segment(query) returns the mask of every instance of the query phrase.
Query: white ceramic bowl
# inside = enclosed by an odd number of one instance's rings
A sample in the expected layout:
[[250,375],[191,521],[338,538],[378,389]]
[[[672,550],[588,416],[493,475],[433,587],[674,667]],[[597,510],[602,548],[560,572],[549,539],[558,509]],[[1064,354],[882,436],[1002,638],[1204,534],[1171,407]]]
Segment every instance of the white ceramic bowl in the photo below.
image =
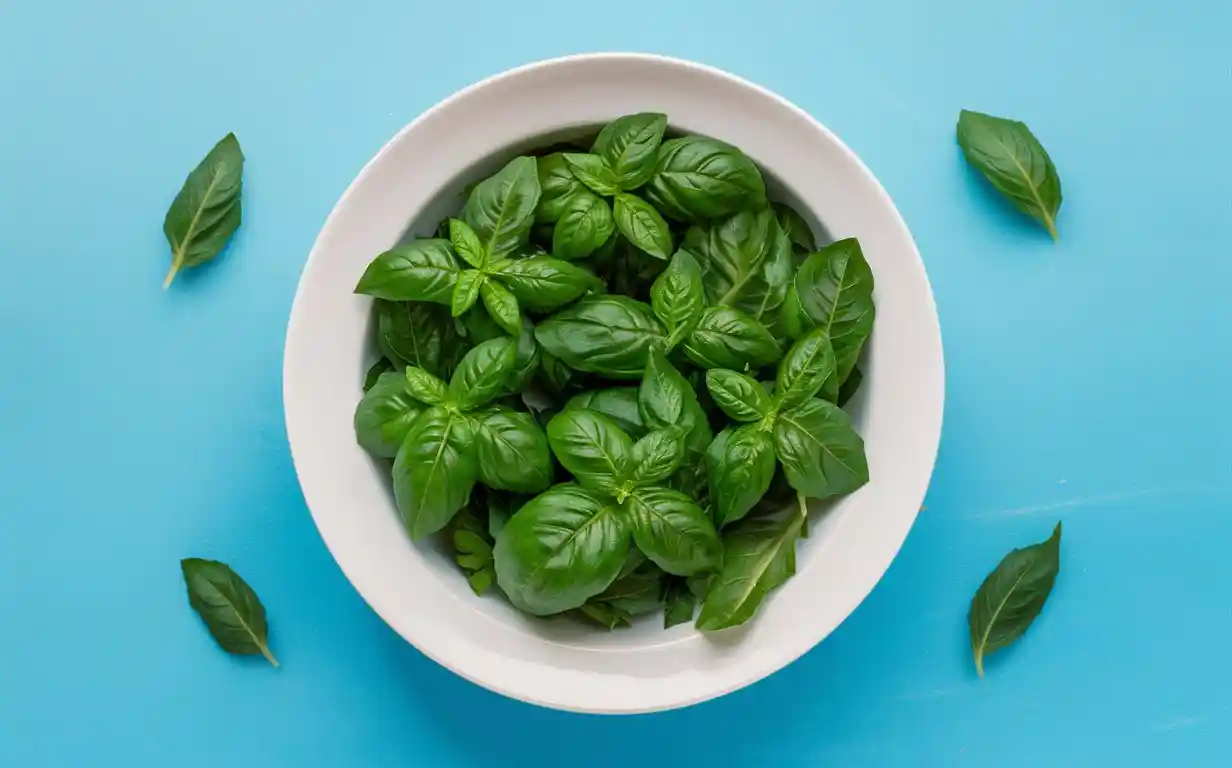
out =
[[[366,166],[338,202],[317,239],[301,277],[289,325],[284,362],[284,398],[289,439],[303,492],[323,539],[349,580],[384,621],[426,655],[474,683],[525,701],[562,709],[600,713],[635,713],[686,706],[744,687],[789,664],[832,632],[869,593],[895,557],[916,517],[929,482],[941,430],[944,382],[940,332],[928,280],[908,229],[878,181],[842,142],[807,114],[783,99],[737,77],[701,65],[654,56],[595,54],[557,59],[518,68],[469,87],[432,108],[401,131]],[[438,219],[460,206],[462,187],[524,149],[638,111],[665,111],[673,127],[716,137],[739,146],[764,168],[772,190],[812,212],[832,238],[858,236],[876,277],[877,321],[864,363],[865,381],[855,404],[855,422],[866,443],[872,482],[831,507],[799,546],[798,574],[770,597],[748,626],[705,637],[688,624],[665,631],[655,617],[611,634],[564,620],[535,620],[519,614],[497,596],[475,597],[456,568],[432,543],[411,544],[394,507],[386,467],[357,447],[351,422],[366,367],[373,360],[370,299],[351,293],[369,260],[407,235],[430,233]]]

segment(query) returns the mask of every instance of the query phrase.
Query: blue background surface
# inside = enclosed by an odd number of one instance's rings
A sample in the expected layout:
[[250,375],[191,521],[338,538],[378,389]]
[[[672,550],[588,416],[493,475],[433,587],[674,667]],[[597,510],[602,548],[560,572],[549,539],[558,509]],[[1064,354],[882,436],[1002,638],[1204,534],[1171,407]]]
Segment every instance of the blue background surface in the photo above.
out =
[[[1232,760],[1231,635],[1232,435],[1228,222],[1232,221],[1232,5],[1218,0],[1157,3],[1084,0],[846,0],[831,2],[422,3],[392,0],[191,2],[10,0],[0,5],[0,678],[0,766],[54,766],[735,765],[780,766],[1217,766]],[[465,84],[529,60],[591,50],[642,50],[690,58],[731,70],[781,93],[834,129],[877,173],[911,226],[933,281],[947,349],[948,397],[943,443],[926,510],[881,585],[835,634],[797,663],[752,688],[682,712],[620,719],[554,713],[498,697],[439,669],[385,627],[344,580],[313,529],[289,462],[280,399],[280,350],[297,276],[326,213],[365,161],[404,123]],[[1064,182],[1060,245],[1001,203],[961,161],[952,133],[962,107],[1025,119],[1051,152]],[[245,223],[227,256],[160,289],[169,258],[160,222],[184,175],[227,130],[237,132],[245,151]],[[1057,518],[1066,521],[1062,574],[1046,612],[1020,645],[993,659],[982,682],[971,667],[964,620],[969,596],[1007,549],[1046,537]],[[188,554],[230,561],[268,605],[281,670],[219,653],[186,604],[177,561]]]

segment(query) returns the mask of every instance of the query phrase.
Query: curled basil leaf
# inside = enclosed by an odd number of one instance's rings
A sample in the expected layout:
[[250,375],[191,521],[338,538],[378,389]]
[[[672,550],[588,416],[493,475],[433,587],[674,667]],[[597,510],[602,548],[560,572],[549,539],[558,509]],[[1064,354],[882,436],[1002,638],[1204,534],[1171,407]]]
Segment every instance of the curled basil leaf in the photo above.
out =
[[686,136],[663,142],[659,150],[655,173],[643,191],[645,197],[667,216],[682,221],[694,221],[720,218],[744,209],[756,208],[765,202],[765,185],[757,166],[736,148],[717,140],[699,136]]
[[435,239],[419,239],[411,243],[398,246],[377,256],[368,266],[355,289],[357,293],[395,301],[426,301],[450,305],[460,270],[447,240]]

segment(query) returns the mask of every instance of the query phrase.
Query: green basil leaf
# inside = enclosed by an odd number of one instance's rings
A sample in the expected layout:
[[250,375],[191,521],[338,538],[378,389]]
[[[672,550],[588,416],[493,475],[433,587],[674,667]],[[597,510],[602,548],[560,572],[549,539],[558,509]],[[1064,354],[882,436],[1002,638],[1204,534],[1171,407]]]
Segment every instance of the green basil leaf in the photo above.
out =
[[776,452],[791,486],[807,497],[819,499],[852,492],[869,481],[869,472],[862,439],[852,427],[849,416],[835,404],[814,398],[793,410],[780,413],[775,421],[774,434]]
[[724,429],[713,441],[706,453],[706,462],[716,525],[723,527],[747,515],[766,493],[773,479],[776,467],[774,446],[770,434],[762,429],[761,424],[747,424],[734,428]]
[[737,421],[744,422],[759,421],[774,412],[774,406],[764,386],[749,376],[725,369],[713,369],[706,372],[707,387],[714,401],[728,416]]
[[805,326],[823,328],[829,336],[836,360],[837,372],[829,399],[837,395],[838,382],[846,379],[855,365],[864,344],[871,332],[876,314],[873,301],[874,277],[857,240],[850,238],[835,242],[808,257],[801,265],[794,281]]
[[605,199],[587,191],[573,196],[555,224],[552,241],[552,255],[559,259],[574,260],[587,257],[607,241],[616,229],[611,209]]
[[376,385],[381,375],[394,370],[394,364],[387,357],[382,357],[374,363],[367,370],[363,384],[363,390],[366,394]]
[[501,392],[514,370],[517,358],[517,344],[510,337],[502,337],[481,343],[467,353],[460,362],[449,384],[449,394],[458,407],[464,411],[487,404]]
[[706,414],[690,384],[660,351],[653,349],[648,358],[639,390],[639,412],[643,423],[650,429],[680,428],[684,432],[687,451],[696,457],[704,454],[713,436]]
[[467,503],[477,478],[477,471],[473,432],[469,419],[439,406],[433,406],[421,414],[415,421],[395,459],[393,470],[393,483],[396,502],[406,527],[414,540],[418,540],[445,527],[456,513]]
[[517,340],[514,363],[501,394],[519,395],[525,390],[540,367],[541,363],[541,355],[537,344],[534,339],[534,328],[532,324],[527,318],[523,317],[521,330]]
[[625,191],[633,190],[647,182],[655,171],[658,149],[667,126],[667,115],[655,113],[641,113],[621,117],[607,124],[600,132],[591,151],[604,158],[610,168],[614,170],[619,188]]
[[664,330],[647,305],[625,296],[603,295],[585,299],[557,313],[536,327],[536,339],[541,347],[573,369],[615,378],[635,379],[641,376],[651,349],[663,344]]
[[664,587],[664,630],[677,625],[692,622],[696,608],[696,598],[689,589],[684,579],[668,577]]
[[654,312],[665,325],[673,339],[677,342],[685,337],[698,323],[704,308],[704,291],[701,270],[695,258],[684,249],[675,254],[666,270],[656,279],[651,288],[651,305]]
[[738,310],[728,307],[713,307],[705,310],[698,325],[685,341],[683,348],[686,355],[696,364],[704,369],[723,368],[740,371],[749,368],[758,368],[774,363],[780,357],[780,348],[768,329],[758,321]]
[[792,576],[796,570],[795,547],[805,517],[795,505],[789,505],[770,513],[760,513],[747,517],[723,535],[724,565],[718,576],[711,583],[696,624],[698,630],[713,631],[733,627],[747,622],[755,613],[771,590],[779,586]]
[[659,259],[666,260],[671,259],[672,249],[672,239],[670,230],[666,222],[655,208],[636,196],[625,193],[619,193],[615,195],[614,208],[614,215],[616,227],[627,240],[641,250]]
[[686,233],[683,246],[697,257],[701,266],[708,305],[714,306],[731,306],[755,316],[782,304],[782,295],[766,297],[776,292],[768,289],[765,268],[768,262],[772,264],[776,290],[785,295],[794,262],[786,236],[779,227],[771,209],[765,208],[756,211],[743,211],[725,219],[691,227]]
[[170,285],[181,268],[196,266],[213,259],[224,247],[242,221],[242,173],[244,157],[237,139],[232,133],[227,133],[189,174],[166,213],[163,229],[172,251],[171,267],[164,281],[164,289]]
[[1060,569],[1060,552],[1062,525],[1058,522],[1050,538],[1042,542],[1011,551],[986,578],[972,599],[968,618],[973,655],[978,674],[982,677],[984,657],[1013,643],[1026,631],[1041,612],[1050,594]]
[[260,654],[276,669],[280,665],[269,649],[266,612],[257,595],[243,579],[224,563],[197,558],[181,559],[181,568],[191,607],[197,612],[220,647],[228,653],[242,655]]
[[536,223],[554,224],[563,214],[575,196],[589,190],[575,177],[566,162],[562,153],[553,153],[536,159],[541,195],[535,214]]
[[740,305],[749,305],[749,315],[767,324],[776,322],[796,272],[796,258],[793,252],[787,235],[781,228],[775,227],[774,240],[771,249],[757,274],[746,286],[742,293]]
[[533,157],[519,157],[512,160],[498,172],[473,187],[461,216],[476,233],[484,247],[487,262],[506,257],[528,242],[530,229],[534,221],[534,214],[541,193],[536,162]]
[[758,207],[765,202],[765,185],[757,166],[738,149],[722,142],[702,136],[686,136],[663,142],[659,150],[655,173],[643,193],[647,199],[667,216],[682,221],[694,221],[720,218],[741,210]]
[[602,414],[611,419],[632,438],[636,439],[647,433],[639,412],[638,387],[615,387],[605,389],[589,391],[572,397],[565,405],[565,409],[588,409]]
[[356,293],[397,301],[426,301],[449,305],[458,279],[459,268],[448,241],[436,239],[419,239],[411,243],[398,246],[379,255],[370,263],[355,289]]
[[436,375],[444,374],[443,349],[454,341],[453,321],[447,309],[430,304],[397,302],[377,300],[375,304],[377,313],[377,341],[383,355],[399,366],[416,365]]
[[468,224],[460,219],[449,218],[449,238],[455,253],[471,266],[478,269],[485,265],[486,254],[478,236]]
[[710,518],[692,499],[682,493],[660,486],[644,486],[633,490],[626,504],[635,544],[658,566],[669,573],[685,576],[719,568],[723,558],[722,544]]
[[548,615],[580,607],[590,598],[604,591],[617,577],[629,551],[631,537],[622,512],[607,500],[577,484],[568,483],[553,487],[528,502],[512,516],[498,537],[494,553],[498,584],[517,608],[533,615]]
[[626,474],[629,479],[639,485],[654,483],[664,480],[679,469],[685,457],[684,431],[678,427],[672,427],[652,431],[634,443],[629,458]]
[[540,354],[540,380],[545,384],[547,389],[554,395],[559,396],[563,394],[574,384],[578,382],[578,376],[574,371],[553,355],[541,349]]
[[413,399],[428,405],[437,405],[442,404],[450,398],[444,382],[437,377],[420,368],[413,366],[408,366],[404,372],[403,379],[405,387]]
[[850,374],[841,386],[836,403],[836,404],[843,408],[851,399],[855,395],[863,381],[863,374],[858,366],[853,368]]
[[603,158],[593,154],[566,153],[562,156],[570,170],[579,181],[595,193],[604,197],[611,197],[619,191],[618,179],[614,171]]
[[632,626],[632,616],[623,610],[604,602],[587,602],[578,609],[584,616],[600,624],[609,630],[614,630],[623,626]]
[[474,306],[480,295],[480,290],[487,277],[481,272],[473,269],[464,271],[458,274],[451,301],[451,312],[454,317],[459,317]]
[[381,374],[376,383],[364,396],[356,408],[353,421],[358,444],[373,455],[392,459],[400,448],[414,420],[422,410],[422,406],[411,397],[405,377],[400,373],[393,371]]
[[462,569],[468,572],[467,581],[476,595],[483,595],[491,585],[494,578],[494,565],[492,553],[492,541],[487,537],[485,528],[473,506],[469,506],[460,511],[450,523],[451,534],[449,538],[453,544],[455,553],[455,560]]
[[814,397],[821,389],[826,380],[835,375],[836,365],[834,354],[828,334],[824,328],[816,328],[799,339],[788,351],[779,365],[775,388],[776,396],[780,409],[791,409]]
[[494,268],[493,276],[504,284],[517,299],[520,305],[532,311],[544,312],[553,310],[572,302],[596,286],[597,278],[587,271],[564,260],[543,256],[522,259],[512,259]]
[[562,466],[575,477],[582,486],[599,492],[613,494],[634,447],[632,440],[616,423],[599,413],[583,409],[566,409],[552,418],[547,427],[547,437],[552,451]]
[[772,206],[776,217],[781,228],[787,236],[793,248],[808,253],[817,249],[816,242],[811,228],[802,216],[788,205],[781,203],[774,203]]
[[488,501],[488,531],[491,539],[495,540],[506,525],[513,511],[503,496],[491,492],[487,493]]
[[659,609],[662,604],[663,589],[662,584],[663,572],[651,564],[622,575],[605,590],[594,598],[593,602],[601,602],[621,611],[630,616],[645,614]]
[[1056,217],[1062,202],[1061,184],[1054,164],[1042,145],[1024,123],[962,109],[957,126],[957,140],[968,162],[975,168],[1020,211],[1035,219],[1045,227],[1054,240],[1058,239]]
[[498,407],[474,414],[479,480],[491,488],[522,493],[537,493],[546,489],[552,481],[552,463],[546,436],[529,414]]
[[499,326],[512,336],[519,337],[522,330],[522,317],[518,301],[509,290],[495,281],[487,280],[480,284],[480,296],[488,313]]

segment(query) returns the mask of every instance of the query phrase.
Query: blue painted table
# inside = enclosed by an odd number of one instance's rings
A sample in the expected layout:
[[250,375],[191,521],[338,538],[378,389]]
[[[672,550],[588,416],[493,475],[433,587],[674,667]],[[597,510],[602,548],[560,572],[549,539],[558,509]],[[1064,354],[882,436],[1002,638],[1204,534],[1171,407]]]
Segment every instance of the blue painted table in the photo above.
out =
[[[753,3],[627,0],[607,8],[573,2],[423,3],[359,0],[348,3],[11,0],[0,5],[0,372],[0,766],[69,766],[720,765],[791,766],[1225,766],[1232,757],[1232,613],[1225,594],[1232,581],[1232,363],[1229,359],[1232,180],[1232,5],[1219,0],[1148,4],[1092,0],[887,0]],[[406,645],[369,611],[332,562],[309,520],[289,461],[279,398],[283,331],[300,267],[327,212],[361,165],[405,122],[457,88],[513,65],[568,52],[633,48],[695,59],[737,72],[790,98],[839,133],[881,178],[915,233],[936,292],[947,349],[948,406],[941,454],[926,509],[881,586],[833,636],[790,668],[747,690],[689,710],[622,720],[560,714],[505,700],[450,675]],[[952,125],[963,107],[1026,119],[1056,159],[1065,186],[1060,245],[997,200],[960,160]],[[245,224],[227,257],[160,290],[168,259],[160,219],[188,169],[226,131],[236,131],[247,154]],[[1008,548],[1044,538],[1058,518],[1065,519],[1064,570],[1045,614],[1025,639],[976,679],[965,640],[968,596]],[[228,560],[254,584],[270,609],[281,671],[220,654],[186,605],[176,561],[187,554]]]

